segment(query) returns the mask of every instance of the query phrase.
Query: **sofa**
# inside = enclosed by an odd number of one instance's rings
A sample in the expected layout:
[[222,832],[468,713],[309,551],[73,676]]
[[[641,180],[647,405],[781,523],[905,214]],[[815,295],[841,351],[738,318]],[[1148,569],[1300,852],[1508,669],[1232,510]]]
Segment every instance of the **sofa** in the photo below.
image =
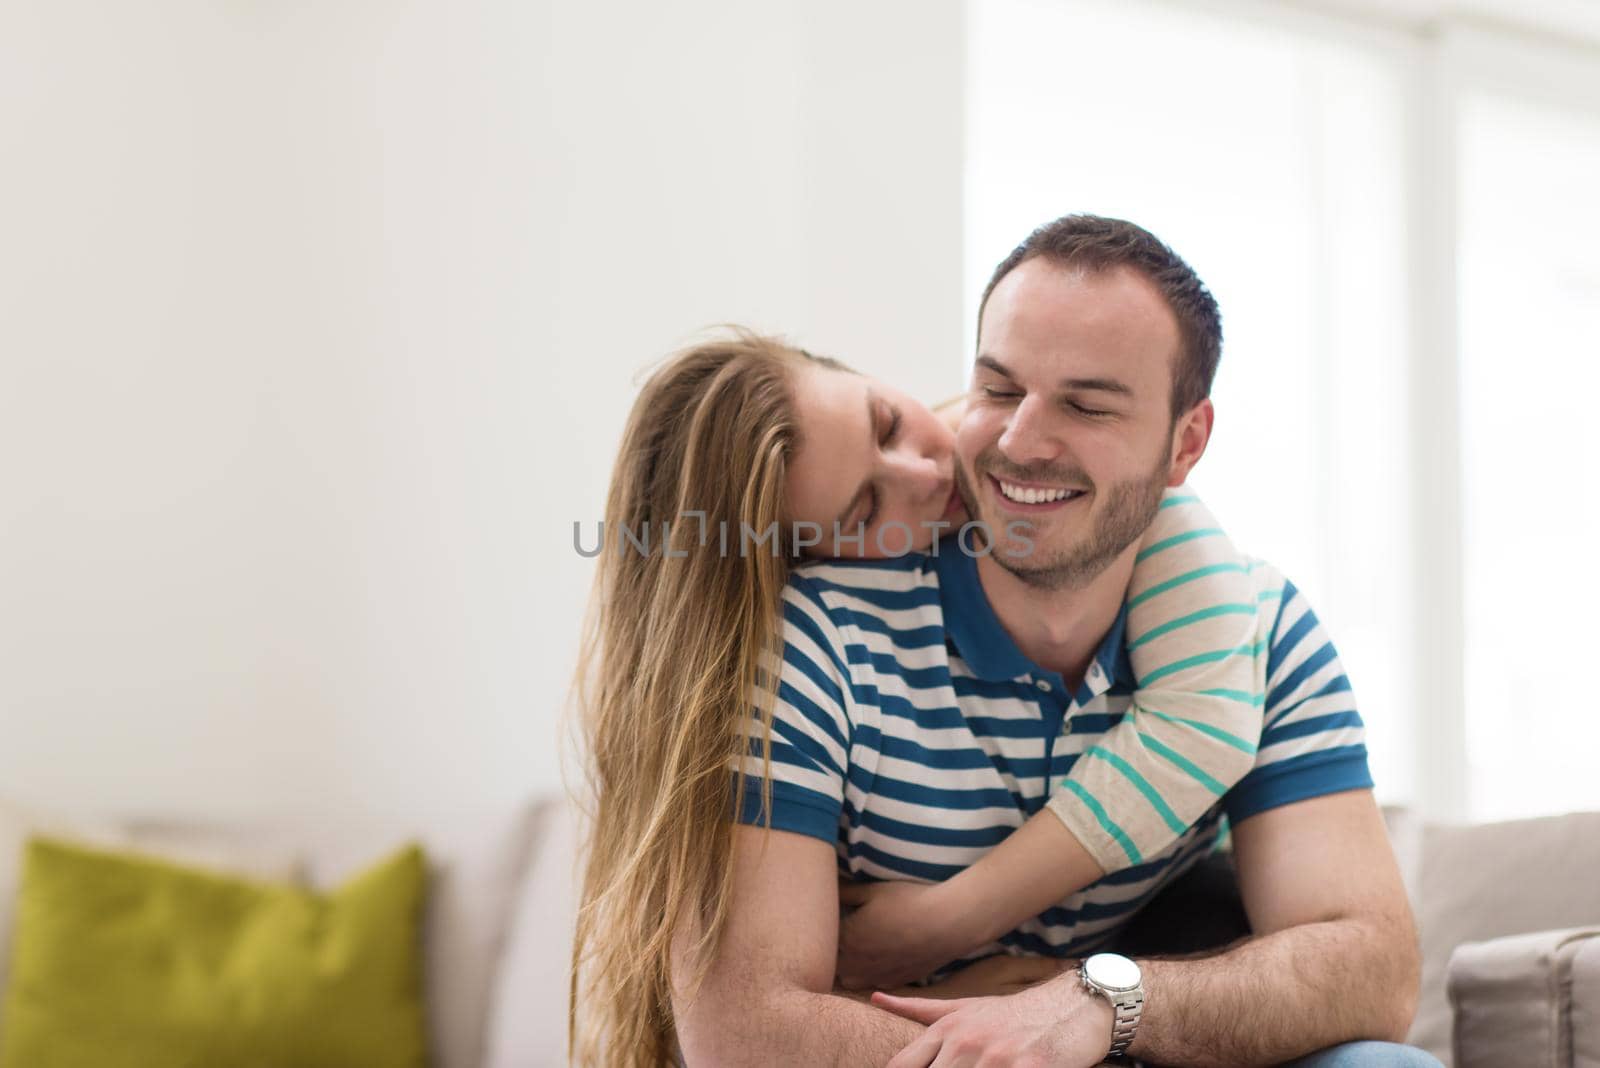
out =
[[[231,827],[187,821],[111,820],[40,813],[0,799],[0,992],[4,988],[6,953],[22,844],[31,833],[50,834],[101,846],[141,851],[224,870],[327,887],[409,838],[422,841],[434,869],[425,932],[428,1002],[436,1068],[540,1068],[565,1062],[567,968],[572,926],[577,833],[566,803],[547,796],[507,811],[404,820],[394,817],[287,820]],[[1457,1068],[1600,1068],[1600,813],[1465,826],[1422,823],[1400,809],[1385,813],[1417,915],[1424,957],[1422,1001],[1409,1041]],[[1226,908],[1224,893],[1214,886],[1204,889],[1207,910]]]
[[101,848],[135,851],[238,875],[330,889],[408,840],[420,841],[430,862],[429,895],[424,923],[425,983],[433,1068],[538,1068],[565,1063],[567,967],[571,939],[576,835],[568,806],[550,796],[502,811],[449,813],[410,819],[388,816],[282,819],[229,826],[204,822],[111,818],[43,811],[0,797],[0,1003],[3,999],[23,845],[32,834],[46,835]]
[[1600,1068],[1600,812],[1472,825],[1425,823],[1400,810],[1385,813],[1417,918],[1424,958],[1420,1006],[1408,1040],[1457,1068]]

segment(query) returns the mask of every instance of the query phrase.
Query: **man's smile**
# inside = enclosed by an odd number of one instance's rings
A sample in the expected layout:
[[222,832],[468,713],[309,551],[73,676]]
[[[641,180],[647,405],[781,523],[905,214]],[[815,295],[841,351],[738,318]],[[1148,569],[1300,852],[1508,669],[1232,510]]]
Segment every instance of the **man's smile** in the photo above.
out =
[[993,475],[986,475],[985,479],[1004,510],[1028,514],[1036,514],[1062,510],[1087,496],[1088,491],[1078,487],[1026,482],[999,478]]

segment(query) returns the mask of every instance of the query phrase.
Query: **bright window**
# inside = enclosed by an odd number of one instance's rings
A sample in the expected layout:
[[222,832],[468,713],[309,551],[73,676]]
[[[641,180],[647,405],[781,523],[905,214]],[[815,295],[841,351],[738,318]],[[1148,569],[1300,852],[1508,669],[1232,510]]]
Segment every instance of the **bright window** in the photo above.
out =
[[1036,224],[1078,210],[1128,218],[1155,232],[1187,259],[1216,294],[1224,319],[1224,353],[1213,396],[1218,415],[1212,446],[1191,480],[1242,548],[1272,561],[1306,592],[1340,649],[1368,725],[1372,767],[1383,800],[1408,801],[1412,787],[1407,409],[1407,317],[1404,117],[1408,47],[1389,38],[1327,33],[1311,23],[1254,23],[1168,4],[1053,0],[989,0],[971,5],[968,215],[969,306],[973,309],[992,268]]
[[1600,115],[1521,96],[1477,90],[1463,97],[1459,112],[1459,326],[1461,359],[1468,778],[1471,815],[1482,820],[1600,807],[1595,761],[1600,752],[1600,707],[1573,668],[1596,657],[1594,605],[1600,604],[1600,567],[1594,550],[1600,525],[1600,497],[1584,481],[1595,452],[1594,413],[1600,400]]

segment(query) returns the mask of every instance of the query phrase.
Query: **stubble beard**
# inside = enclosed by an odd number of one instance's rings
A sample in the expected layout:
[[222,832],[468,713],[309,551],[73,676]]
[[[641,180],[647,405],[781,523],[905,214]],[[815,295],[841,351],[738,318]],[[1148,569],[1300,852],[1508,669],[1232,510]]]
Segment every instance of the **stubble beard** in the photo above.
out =
[[[1100,498],[1100,506],[1087,536],[1075,544],[1045,555],[1039,542],[1035,539],[1033,552],[1020,556],[1008,554],[1004,544],[1008,539],[1003,526],[995,532],[1000,544],[989,554],[998,565],[1030,587],[1047,591],[1084,589],[1147,530],[1159,510],[1170,472],[1167,458],[1162,455],[1148,475],[1117,482],[1102,492],[1095,488],[1094,496]],[[961,463],[956,464],[957,486],[970,516],[979,516],[978,499]],[[1016,477],[1024,481],[1090,483],[1079,470],[1056,475]],[[979,470],[988,471],[984,455],[977,459]]]

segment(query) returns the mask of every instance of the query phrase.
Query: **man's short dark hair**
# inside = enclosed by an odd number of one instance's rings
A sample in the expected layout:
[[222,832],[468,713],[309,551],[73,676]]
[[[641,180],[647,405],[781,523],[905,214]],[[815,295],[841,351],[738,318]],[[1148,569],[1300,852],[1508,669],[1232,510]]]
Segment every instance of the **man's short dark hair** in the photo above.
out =
[[1174,420],[1209,396],[1220,356],[1221,342],[1220,312],[1213,296],[1188,264],[1154,235],[1129,221],[1075,213],[1038,227],[997,266],[980,300],[979,326],[991,292],[1008,273],[1030,259],[1043,258],[1059,266],[1097,273],[1123,266],[1137,270],[1155,284],[1176,317],[1182,346],[1174,368],[1171,413]]

